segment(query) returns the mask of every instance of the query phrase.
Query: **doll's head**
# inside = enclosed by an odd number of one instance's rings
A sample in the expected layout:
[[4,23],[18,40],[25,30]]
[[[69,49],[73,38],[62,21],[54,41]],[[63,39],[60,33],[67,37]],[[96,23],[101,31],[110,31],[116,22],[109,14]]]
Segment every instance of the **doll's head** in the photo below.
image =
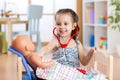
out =
[[29,55],[31,53],[35,50],[35,46],[30,39],[30,38],[24,35],[19,35],[17,36],[16,36],[12,43],[12,47],[23,54],[25,56]]

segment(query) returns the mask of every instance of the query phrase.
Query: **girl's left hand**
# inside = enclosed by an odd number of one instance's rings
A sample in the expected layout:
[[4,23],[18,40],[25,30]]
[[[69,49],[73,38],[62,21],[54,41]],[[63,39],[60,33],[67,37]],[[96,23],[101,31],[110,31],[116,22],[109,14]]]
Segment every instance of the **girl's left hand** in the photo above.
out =
[[95,54],[97,50],[97,47],[95,46],[96,47],[92,47],[92,49],[94,52]]

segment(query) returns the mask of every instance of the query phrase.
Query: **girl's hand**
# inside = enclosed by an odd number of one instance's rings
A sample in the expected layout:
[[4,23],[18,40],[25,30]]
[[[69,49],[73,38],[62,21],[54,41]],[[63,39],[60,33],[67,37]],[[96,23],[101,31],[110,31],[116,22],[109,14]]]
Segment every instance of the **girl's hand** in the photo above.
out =
[[95,47],[92,48],[94,52],[95,54],[97,50],[97,49],[96,45]]
[[89,53],[93,54],[91,53],[96,53],[97,49],[97,47],[92,47],[89,51]]

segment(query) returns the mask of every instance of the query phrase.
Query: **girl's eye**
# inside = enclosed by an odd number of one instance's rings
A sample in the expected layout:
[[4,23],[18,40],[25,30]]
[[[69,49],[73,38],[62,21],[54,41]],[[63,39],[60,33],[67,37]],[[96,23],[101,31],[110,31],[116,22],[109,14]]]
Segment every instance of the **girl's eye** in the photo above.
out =
[[66,23],[64,23],[64,25],[69,25]]
[[59,25],[58,26],[62,24],[58,23],[55,25]]

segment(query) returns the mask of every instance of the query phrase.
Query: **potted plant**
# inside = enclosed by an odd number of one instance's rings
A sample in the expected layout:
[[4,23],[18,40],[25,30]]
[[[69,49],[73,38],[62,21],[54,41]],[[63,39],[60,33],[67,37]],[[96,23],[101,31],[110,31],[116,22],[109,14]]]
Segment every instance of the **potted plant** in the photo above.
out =
[[[112,29],[115,29],[113,31],[117,29],[117,31],[114,32],[113,34],[115,33],[115,35],[119,35],[120,34],[120,0],[110,0],[110,5],[109,6],[110,7],[110,11],[111,13],[109,14],[108,19],[109,19],[109,27],[111,27]],[[114,42],[116,46],[116,49],[119,56],[120,56],[120,41],[119,41],[120,37],[119,36],[117,36],[117,38],[114,38],[114,36],[113,37],[114,39],[118,39],[114,41],[113,39]],[[115,33],[116,32],[116,33]],[[115,43],[116,42],[116,43]]]
[[120,0],[110,0],[110,6],[112,9],[111,13],[108,18],[109,20],[109,26],[113,28],[114,29],[119,29],[119,33],[120,31]]

